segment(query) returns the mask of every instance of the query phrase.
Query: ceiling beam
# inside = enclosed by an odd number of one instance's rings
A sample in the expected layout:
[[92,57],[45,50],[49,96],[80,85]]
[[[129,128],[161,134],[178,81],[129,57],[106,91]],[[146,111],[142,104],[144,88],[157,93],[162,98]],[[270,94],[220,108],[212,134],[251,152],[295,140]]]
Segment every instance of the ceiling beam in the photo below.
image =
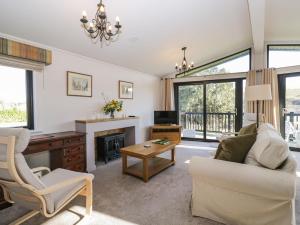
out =
[[264,51],[264,43],[265,39],[264,35],[265,27],[265,0],[248,0],[248,5],[250,18],[252,33],[253,44],[254,52],[257,54],[262,54]]

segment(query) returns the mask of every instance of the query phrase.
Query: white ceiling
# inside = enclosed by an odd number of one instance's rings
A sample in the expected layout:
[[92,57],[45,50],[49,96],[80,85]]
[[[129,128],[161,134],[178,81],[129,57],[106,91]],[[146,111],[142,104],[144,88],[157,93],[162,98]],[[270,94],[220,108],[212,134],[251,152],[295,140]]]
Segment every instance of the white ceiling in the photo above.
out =
[[[108,14],[109,20],[114,23],[115,16],[119,16],[123,27],[119,40],[108,46],[101,47],[100,43],[95,44],[86,36],[80,25],[81,11],[86,10],[89,18],[94,16],[98,0],[28,0],[24,1],[12,0],[0,0],[0,33],[6,34],[69,51],[143,72],[160,76],[173,73],[175,62],[180,62],[182,58],[181,46],[188,46],[187,56],[189,60],[193,60],[197,66],[209,61],[250,47],[253,42],[251,23],[249,13],[248,2],[253,0],[162,0],[103,0]],[[300,17],[298,0],[290,0],[294,5],[287,7],[283,0],[267,0],[266,6],[265,33],[267,40],[291,39],[300,38],[299,21]]]
[[266,24],[265,35],[265,41],[270,42],[275,42],[279,41],[288,42],[296,42],[300,43],[300,0],[268,0],[266,3],[266,15],[265,20]]

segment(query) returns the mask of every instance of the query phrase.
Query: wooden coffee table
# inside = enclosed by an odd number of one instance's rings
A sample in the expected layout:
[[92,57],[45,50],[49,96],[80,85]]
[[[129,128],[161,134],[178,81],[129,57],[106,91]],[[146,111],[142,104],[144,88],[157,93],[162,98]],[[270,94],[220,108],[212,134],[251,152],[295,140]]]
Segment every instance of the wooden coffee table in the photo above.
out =
[[[149,178],[157,174],[163,170],[175,164],[175,150],[176,142],[170,142],[170,144],[166,145],[155,144],[151,141],[147,141],[147,142],[140,144],[129,146],[121,149],[123,169],[123,173],[132,175],[141,178],[146,182],[147,182]],[[130,166],[128,166],[127,156],[135,157],[142,160],[141,162]],[[156,156],[167,151],[171,151],[171,159],[163,158]],[[145,145],[151,145],[151,147],[146,148]]]

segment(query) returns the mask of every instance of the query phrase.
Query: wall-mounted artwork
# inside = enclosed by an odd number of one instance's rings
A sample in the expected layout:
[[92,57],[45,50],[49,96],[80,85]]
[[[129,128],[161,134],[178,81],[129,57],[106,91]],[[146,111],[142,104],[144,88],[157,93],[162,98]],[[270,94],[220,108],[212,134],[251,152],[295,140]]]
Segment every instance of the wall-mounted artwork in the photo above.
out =
[[124,81],[121,81],[120,79],[119,84],[119,98],[122,99],[133,99],[133,83]]
[[92,76],[68,71],[67,74],[67,95],[70,96],[93,97],[92,96]]

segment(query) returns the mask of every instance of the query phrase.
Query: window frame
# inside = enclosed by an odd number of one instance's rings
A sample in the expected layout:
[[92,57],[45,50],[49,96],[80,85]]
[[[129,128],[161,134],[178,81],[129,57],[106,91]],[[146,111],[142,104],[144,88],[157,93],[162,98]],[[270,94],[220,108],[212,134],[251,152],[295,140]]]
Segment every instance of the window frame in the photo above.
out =
[[[232,60],[235,59],[234,56],[239,55],[244,52],[248,51],[249,53],[249,70],[251,70],[252,65],[252,50],[251,48],[247,48],[247,49],[242,50],[229,55],[218,59],[202,65],[196,67],[192,69],[187,72],[182,72],[175,75],[176,78],[187,77],[194,77],[190,75],[189,74],[196,70],[198,70],[202,71],[201,68],[206,67],[210,65],[212,65],[210,68]],[[216,63],[220,62],[220,64],[218,64]],[[215,65],[212,64],[217,64]],[[208,69],[207,67],[206,69]],[[203,70],[205,70],[204,68]],[[211,75],[213,75],[212,73]]]
[[[34,104],[33,85],[33,71],[24,69],[25,73],[25,77],[26,95],[26,104],[27,122],[27,126],[23,126],[11,127],[12,128],[26,128],[32,130],[34,129]],[[11,67],[14,68],[16,67]]]
[[31,130],[34,130],[34,101],[33,84],[33,71],[31,70],[26,70],[26,96],[27,114],[27,126],[24,127],[27,128]]
[[287,46],[296,46],[300,47],[300,44],[268,44],[267,47],[267,68],[271,68],[269,66],[269,61],[270,57],[269,55],[270,51],[270,47],[275,46],[281,47],[282,45],[282,47]]

